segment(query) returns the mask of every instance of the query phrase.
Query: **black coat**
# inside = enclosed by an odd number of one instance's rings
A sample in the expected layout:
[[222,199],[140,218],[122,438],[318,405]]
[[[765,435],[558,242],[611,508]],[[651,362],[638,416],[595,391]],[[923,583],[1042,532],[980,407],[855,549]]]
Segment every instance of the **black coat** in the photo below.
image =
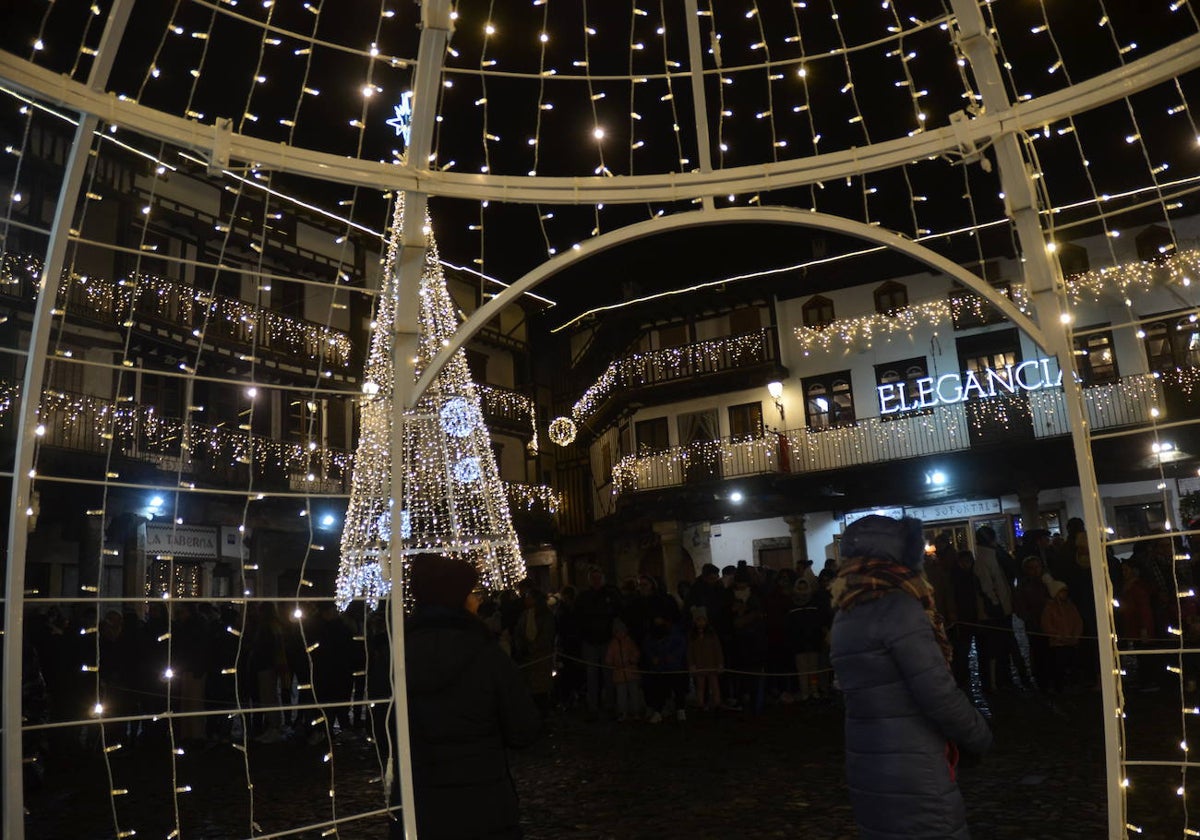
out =
[[861,840],[965,840],[969,837],[963,801],[947,764],[947,741],[954,741],[964,752],[981,753],[991,745],[991,734],[985,721],[956,685],[921,603],[901,590],[837,613],[833,622],[831,660],[845,698],[847,781]]
[[516,665],[498,645],[482,621],[462,610],[431,609],[418,612],[406,625],[405,645],[409,709],[409,727],[418,830],[421,840],[468,840],[520,837],[518,801],[507,760],[506,749],[528,746],[541,734],[541,718]]

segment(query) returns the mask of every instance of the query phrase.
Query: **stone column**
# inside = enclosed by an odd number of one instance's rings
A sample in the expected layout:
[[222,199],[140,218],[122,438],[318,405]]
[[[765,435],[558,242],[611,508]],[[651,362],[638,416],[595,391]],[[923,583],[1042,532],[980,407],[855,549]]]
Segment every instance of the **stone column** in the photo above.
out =
[[1027,532],[1040,527],[1039,490],[1036,486],[1025,485],[1018,487],[1018,497],[1023,528]]
[[681,540],[681,527],[678,521],[671,520],[653,523],[652,528],[659,538],[663,557],[663,569],[664,585],[668,594],[674,594],[677,584],[680,579],[683,560],[683,550]]
[[809,559],[805,521],[805,514],[784,516],[784,521],[788,524],[791,542],[793,561],[793,569],[798,568],[801,563]]

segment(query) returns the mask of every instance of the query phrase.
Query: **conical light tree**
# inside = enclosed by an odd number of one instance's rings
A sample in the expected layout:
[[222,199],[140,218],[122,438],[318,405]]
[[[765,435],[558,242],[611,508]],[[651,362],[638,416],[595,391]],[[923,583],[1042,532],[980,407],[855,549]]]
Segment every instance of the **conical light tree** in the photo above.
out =
[[[458,556],[471,562],[479,571],[482,584],[489,589],[508,588],[525,576],[525,567],[478,396],[463,350],[454,353],[410,413],[393,403],[395,376],[392,360],[395,310],[398,291],[396,264],[404,211],[402,193],[397,202],[365,370],[358,445],[353,469],[351,492],[342,538],[335,600],[343,611],[354,598],[365,598],[372,609],[391,590],[390,541],[398,535],[404,560],[415,554],[430,553]],[[417,365],[413,376],[419,376],[460,325],[445,282],[434,237],[430,235],[419,292]],[[393,423],[401,422],[403,497],[399,505],[398,528],[393,528],[392,470]]]

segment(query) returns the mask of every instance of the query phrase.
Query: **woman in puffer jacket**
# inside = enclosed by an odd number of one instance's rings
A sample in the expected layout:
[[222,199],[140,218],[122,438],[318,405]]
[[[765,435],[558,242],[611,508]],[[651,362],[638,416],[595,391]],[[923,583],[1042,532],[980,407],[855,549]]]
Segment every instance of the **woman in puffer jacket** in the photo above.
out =
[[863,840],[969,840],[964,804],[954,778],[959,750],[976,755],[988,750],[992,739],[987,723],[957,686],[950,670],[951,646],[934,605],[932,588],[923,575],[924,543],[919,519],[898,520],[872,515],[848,525],[841,541],[842,559],[833,590],[837,611],[832,628],[831,660],[845,698],[847,778],[854,814]]

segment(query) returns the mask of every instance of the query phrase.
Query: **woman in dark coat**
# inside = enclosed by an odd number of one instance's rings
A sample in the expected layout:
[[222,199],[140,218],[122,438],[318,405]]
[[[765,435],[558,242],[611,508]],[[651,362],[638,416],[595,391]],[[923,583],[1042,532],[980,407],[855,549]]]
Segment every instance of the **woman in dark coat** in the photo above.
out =
[[968,840],[965,807],[954,778],[958,749],[978,755],[990,747],[991,735],[986,722],[956,685],[950,671],[951,647],[934,605],[932,588],[922,574],[923,540],[919,520],[869,516],[848,525],[841,542],[843,559],[833,591],[837,611],[832,630],[832,663],[845,696],[847,777],[854,812],[862,840]]
[[541,718],[517,666],[497,643],[484,623],[473,613],[479,604],[472,591],[479,580],[474,567],[462,559],[423,555],[411,560],[410,584],[416,610],[404,629],[409,711],[409,727],[418,833],[422,840],[515,840],[521,837],[517,794],[509,770],[506,749],[529,746],[540,734]]

